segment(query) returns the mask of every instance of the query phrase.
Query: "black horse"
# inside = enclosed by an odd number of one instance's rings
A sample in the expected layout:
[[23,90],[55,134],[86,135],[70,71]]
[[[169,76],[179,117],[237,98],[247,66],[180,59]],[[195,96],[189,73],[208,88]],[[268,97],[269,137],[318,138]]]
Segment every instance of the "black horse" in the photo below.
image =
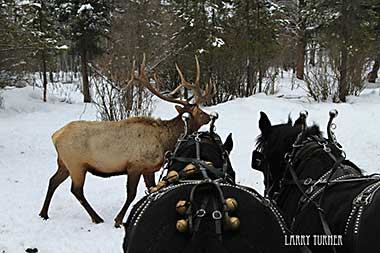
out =
[[[291,120],[284,124],[272,125],[266,114],[262,112],[259,122],[261,134],[258,138],[257,147],[252,156],[252,167],[263,172],[266,195],[270,198],[276,200],[278,207],[282,210],[287,221],[291,224],[291,228],[295,234],[310,235],[310,245],[313,252],[376,252],[380,241],[380,223],[379,219],[380,209],[380,178],[376,175],[364,176],[357,166],[345,158],[345,154],[333,135],[332,131],[328,131],[329,139],[324,138],[318,126],[306,127],[304,114],[293,125]],[[331,246],[321,246],[322,244]],[[331,125],[332,117],[329,122]]]
[[[125,225],[126,234],[123,246],[124,252],[133,253],[143,253],[152,252],[156,253],[209,252],[225,253],[230,252],[248,253],[259,252],[302,252],[296,247],[285,246],[284,239],[288,232],[282,216],[271,202],[265,199],[252,189],[234,184],[235,174],[227,157],[232,148],[232,139],[230,135],[223,145],[218,135],[212,132],[200,132],[179,141],[178,145],[174,153],[170,155],[165,167],[170,169],[165,178],[169,180],[173,170],[178,171],[179,178],[165,187],[142,198],[133,208]],[[195,166],[196,170],[192,170]]]

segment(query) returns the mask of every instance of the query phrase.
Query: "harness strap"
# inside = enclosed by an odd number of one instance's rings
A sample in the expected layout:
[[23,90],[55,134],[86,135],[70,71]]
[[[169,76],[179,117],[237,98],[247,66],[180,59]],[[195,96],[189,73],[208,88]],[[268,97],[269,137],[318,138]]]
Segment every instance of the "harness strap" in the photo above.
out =
[[[217,235],[219,240],[222,241],[222,219],[223,215],[219,210],[217,201],[214,197],[213,200],[213,210],[212,217],[215,221],[215,231]],[[217,213],[221,215],[218,216],[214,215]]]
[[203,198],[203,200],[200,209],[196,210],[195,216],[196,217],[192,219],[194,220],[195,218],[195,221],[193,225],[193,227],[190,227],[190,231],[195,233],[198,232],[201,220],[204,216],[206,213],[205,208],[206,208],[209,201],[209,197],[208,199],[205,195]]
[[[347,177],[351,177],[352,178],[342,179],[334,179],[330,180],[329,184],[346,183],[356,182],[365,181],[371,181],[380,179],[378,178],[374,178],[370,176],[364,176],[366,177],[360,176],[358,176],[354,174],[348,174],[348,175],[341,176],[345,178]],[[313,186],[320,185],[324,185],[328,182],[325,180],[318,180],[306,179],[302,179],[304,180],[299,180],[301,185],[307,186],[313,184]],[[292,185],[296,184],[292,181],[287,181],[282,184],[286,185]]]
[[353,247],[359,251],[358,246],[358,236],[360,228],[361,219],[365,210],[371,203],[376,193],[380,188],[380,180],[378,177],[377,181],[369,185],[364,189],[356,196],[352,202],[352,208],[350,213],[347,219],[344,232],[344,235],[347,236],[349,228],[352,223],[352,237],[353,235],[352,241]]
[[[333,175],[344,160],[345,158],[343,155],[338,158],[331,154],[331,148],[327,147],[327,143],[318,141],[318,146],[321,145],[323,146],[323,151],[325,151],[334,162],[334,164],[330,171],[331,171],[328,176],[326,184],[323,188],[319,199],[318,203],[312,199],[306,194],[301,185],[297,175],[294,170],[292,160],[293,156],[289,157],[289,161],[287,167],[287,168],[291,175],[293,180],[303,196],[307,201],[312,203],[316,208],[318,212],[319,218],[320,218],[323,230],[326,235],[332,235],[331,230],[326,218],[324,209],[321,206],[324,194],[328,186]],[[306,206],[301,206],[299,201],[297,210],[297,214],[293,219],[291,227],[293,230],[297,216],[304,208]],[[310,150],[315,145],[311,145],[306,149]],[[336,249],[334,245],[332,248],[333,252],[336,253]],[[295,150],[293,147],[292,154],[296,154]],[[301,151],[296,152],[300,155]],[[314,154],[317,151],[313,151]],[[298,157],[300,156],[295,156]]]
[[[219,240],[222,240],[222,225],[223,217],[228,216],[228,209],[225,203],[223,192],[220,187],[218,183],[214,181],[207,181],[198,184],[193,187],[190,194],[190,206],[187,210],[186,215],[189,220],[189,226],[190,230],[193,234],[193,239],[196,232],[198,232],[201,220],[205,216],[206,212],[205,209],[210,199],[210,196],[204,196],[202,201],[201,208],[197,210],[194,217],[193,211],[194,199],[195,193],[199,186],[203,186],[207,184],[213,187],[216,191],[216,198],[211,196],[212,200],[213,211],[211,215],[214,220],[215,224],[215,232]],[[221,203],[223,206],[222,211],[220,211],[218,203]]]
[[[192,158],[178,157],[173,157],[172,160],[176,160],[177,161],[186,163],[190,163],[196,166],[201,169],[202,168],[206,168],[207,171],[211,172],[215,176],[219,178],[220,177],[227,177],[227,174],[224,174],[221,170],[207,164],[204,161]],[[183,169],[179,171],[180,176],[185,176]],[[208,176],[207,177],[208,179]]]

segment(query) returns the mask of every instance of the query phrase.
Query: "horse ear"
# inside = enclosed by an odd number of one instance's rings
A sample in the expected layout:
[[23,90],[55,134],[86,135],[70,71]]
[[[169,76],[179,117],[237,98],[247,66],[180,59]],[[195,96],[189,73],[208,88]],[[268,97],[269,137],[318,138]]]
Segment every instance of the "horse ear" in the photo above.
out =
[[223,145],[225,149],[228,153],[229,155],[230,153],[231,152],[233,148],[233,144],[232,133],[230,133],[226,139]]
[[287,124],[291,126],[292,124],[292,120],[290,114],[290,112],[288,116],[288,120]]
[[295,120],[294,126],[301,125],[303,124],[302,121],[301,115],[296,121]]
[[260,112],[259,127],[263,135],[264,135],[268,133],[271,127],[271,123],[268,117],[264,112]]

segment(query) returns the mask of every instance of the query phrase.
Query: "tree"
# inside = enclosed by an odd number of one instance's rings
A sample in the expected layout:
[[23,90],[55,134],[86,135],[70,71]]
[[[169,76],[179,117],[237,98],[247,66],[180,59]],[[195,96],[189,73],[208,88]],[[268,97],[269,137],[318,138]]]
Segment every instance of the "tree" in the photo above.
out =
[[56,11],[62,26],[62,32],[71,40],[75,50],[78,51],[81,58],[81,67],[83,87],[84,102],[91,102],[91,98],[89,86],[88,67],[89,60],[92,56],[100,54],[103,52],[101,45],[103,40],[108,34],[111,23],[110,16],[112,9],[112,5],[111,1],[103,0],[95,0],[91,1],[81,0],[73,0],[69,1],[65,0],[55,0]]
[[59,35],[57,31],[57,25],[54,18],[53,7],[53,0],[36,0],[34,1],[21,2],[20,6],[23,14],[20,21],[21,25],[29,34],[30,45],[32,45],[31,56],[40,59],[43,76],[43,101],[47,102],[47,62],[52,56],[56,48],[59,39]]

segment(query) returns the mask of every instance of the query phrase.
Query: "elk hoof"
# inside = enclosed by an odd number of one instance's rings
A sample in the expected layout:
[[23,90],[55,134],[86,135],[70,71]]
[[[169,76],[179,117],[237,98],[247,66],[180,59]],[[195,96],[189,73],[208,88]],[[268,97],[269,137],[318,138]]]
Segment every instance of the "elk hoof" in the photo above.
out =
[[96,224],[103,223],[104,221],[102,218],[98,217],[95,218],[94,219],[93,217],[92,222]]
[[121,228],[121,224],[122,226],[121,222],[115,221],[114,227],[117,228]]
[[43,217],[43,220],[48,220],[49,218],[47,214],[40,213],[39,215],[42,219]]

